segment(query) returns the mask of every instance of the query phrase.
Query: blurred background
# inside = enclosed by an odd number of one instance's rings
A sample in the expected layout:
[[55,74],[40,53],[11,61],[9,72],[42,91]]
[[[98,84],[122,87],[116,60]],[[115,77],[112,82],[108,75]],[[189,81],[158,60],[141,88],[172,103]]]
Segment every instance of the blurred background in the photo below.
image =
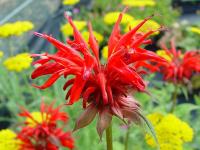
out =
[[[0,129],[10,128],[14,128],[20,119],[18,115],[19,111],[18,105],[23,106],[33,111],[38,109],[42,98],[49,102],[55,99],[57,104],[64,104],[65,93],[62,89],[62,84],[66,79],[61,79],[49,89],[41,90],[36,89],[31,86],[33,82],[39,85],[45,82],[45,78],[34,81],[30,80],[30,75],[34,67],[30,65],[34,59],[28,57],[28,53],[39,53],[47,51],[51,53],[57,51],[49,43],[44,40],[33,35],[34,31],[51,35],[60,41],[65,42],[66,38],[72,38],[72,30],[64,16],[65,13],[72,17],[77,27],[81,32],[84,38],[88,40],[87,22],[91,21],[94,29],[96,38],[99,42],[102,62],[106,61],[107,55],[107,42],[113,26],[120,12],[127,6],[129,7],[122,22],[121,29],[123,33],[128,31],[129,27],[133,27],[146,17],[154,14],[155,16],[140,31],[145,33],[150,28],[155,30],[162,26],[166,27],[166,31],[159,31],[150,37],[154,42],[144,48],[155,52],[161,49],[161,44],[165,42],[168,46],[169,41],[172,37],[176,39],[176,46],[183,52],[200,49],[200,0],[79,0],[0,0],[0,96]],[[198,75],[191,79],[192,87],[183,87],[178,96],[179,107],[175,113],[177,116],[190,123],[195,132],[193,141],[184,145],[184,150],[200,150],[200,117],[199,113],[200,97],[200,77]],[[173,85],[164,83],[161,79],[160,75],[156,74],[147,78],[153,82],[149,87],[149,91],[153,93],[153,97],[143,94],[136,95],[145,109],[144,113],[148,114],[154,111],[165,112],[168,108],[170,100],[170,96],[174,89]],[[79,131],[74,134],[77,149],[84,149],[93,150],[90,145],[97,145],[95,149],[100,150],[104,150],[105,144],[105,140],[100,143],[95,128],[95,123]],[[143,149],[155,149],[148,146],[145,141],[145,135],[144,130],[132,126],[129,144],[131,149],[131,145],[134,145],[134,149],[138,150]],[[115,129],[114,138],[114,142],[115,150],[119,150],[123,149],[123,142],[126,131],[121,124],[119,128],[120,121],[116,119],[117,124],[112,127]],[[68,129],[72,129],[75,121],[82,109],[79,103],[71,107],[65,108],[71,118],[69,124]],[[155,104],[155,99],[159,102]]]

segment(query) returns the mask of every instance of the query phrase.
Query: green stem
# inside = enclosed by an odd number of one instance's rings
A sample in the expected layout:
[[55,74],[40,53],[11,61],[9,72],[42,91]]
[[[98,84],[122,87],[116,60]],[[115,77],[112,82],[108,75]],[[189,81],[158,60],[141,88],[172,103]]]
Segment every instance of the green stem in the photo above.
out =
[[173,113],[175,109],[177,103],[178,89],[178,85],[175,85],[175,89],[172,95],[172,106],[170,110],[170,113]]
[[106,130],[106,138],[107,146],[107,150],[113,150],[112,139],[112,124],[110,124],[110,125]]
[[128,125],[127,128],[126,135],[124,145],[124,150],[128,150],[128,144],[130,132],[130,127]]

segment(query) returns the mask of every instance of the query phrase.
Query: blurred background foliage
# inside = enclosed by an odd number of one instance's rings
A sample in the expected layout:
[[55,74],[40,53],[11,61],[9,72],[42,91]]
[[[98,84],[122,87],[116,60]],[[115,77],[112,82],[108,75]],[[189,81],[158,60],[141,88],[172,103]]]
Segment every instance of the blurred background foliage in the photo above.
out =
[[[50,53],[56,51],[48,44],[42,40],[32,36],[32,31],[37,31],[47,33],[65,42],[66,36],[61,29],[67,22],[63,15],[65,12],[72,16],[74,20],[85,21],[85,25],[81,30],[82,33],[87,31],[87,21],[91,21],[94,29],[101,35],[102,41],[100,45],[101,50],[107,45],[107,41],[114,25],[106,24],[103,17],[110,12],[121,12],[125,6],[122,4],[122,0],[99,0],[83,1],[74,5],[63,5],[62,1],[56,0],[52,1],[46,0],[35,0],[28,5],[13,17],[6,22],[13,22],[23,20],[29,20],[34,24],[34,28],[20,36],[12,36],[5,38],[0,38],[0,49],[3,54],[0,58],[0,120],[1,128],[11,128],[15,129],[20,119],[18,116],[19,110],[19,105],[24,106],[28,109],[33,111],[38,109],[41,99],[49,102],[55,99],[57,104],[64,104],[65,92],[61,88],[65,78],[61,79],[50,88],[41,91],[31,86],[32,82],[30,75],[33,69],[33,65],[20,71],[8,70],[4,64],[5,60],[11,57],[10,51],[13,51],[13,56],[21,52],[32,53],[43,52],[48,49]],[[155,5],[151,6],[129,7],[127,12],[134,20],[143,19],[154,14],[153,20],[159,24],[165,26],[168,30],[152,37],[154,41],[155,45],[149,48],[154,51],[160,49],[160,45],[163,41],[167,43],[171,36],[176,38],[176,45],[183,51],[196,49],[200,49],[200,28],[199,23],[189,22],[185,19],[180,19],[183,14],[179,7],[173,8],[171,0],[155,0]],[[193,84],[195,88],[188,90],[188,87],[183,87],[179,92],[178,100],[179,104],[174,114],[189,124],[194,130],[194,137],[193,141],[184,145],[184,150],[200,150],[200,113],[199,109],[200,105],[200,77],[198,76],[193,79]],[[174,90],[174,85],[161,81],[160,75],[152,75],[146,79],[152,82],[147,89],[151,95],[145,94],[136,94],[136,99],[140,101],[145,114],[149,114],[155,112],[159,112],[166,115],[171,105],[171,96]],[[92,149],[103,150],[105,147],[105,138],[101,142],[96,132],[95,121],[91,125],[75,133],[76,145],[77,149],[83,149],[94,150]],[[129,144],[129,150],[134,149],[138,150],[145,149],[149,150],[151,149],[145,142],[146,127],[141,128],[134,124],[131,128]],[[114,149],[119,150],[123,149],[124,138],[126,133],[126,127],[115,117],[113,125]],[[0,20],[10,13],[21,4],[25,1],[22,0],[0,0]],[[81,106],[78,102],[74,107],[66,107],[64,108],[70,117],[70,122],[68,128],[72,129],[77,116],[82,112]],[[33,82],[39,85],[45,82],[45,77]],[[127,28],[127,24],[122,25],[122,32]],[[101,61],[106,61],[103,57]],[[197,5],[197,1],[193,2]],[[67,38],[71,38],[70,34]]]

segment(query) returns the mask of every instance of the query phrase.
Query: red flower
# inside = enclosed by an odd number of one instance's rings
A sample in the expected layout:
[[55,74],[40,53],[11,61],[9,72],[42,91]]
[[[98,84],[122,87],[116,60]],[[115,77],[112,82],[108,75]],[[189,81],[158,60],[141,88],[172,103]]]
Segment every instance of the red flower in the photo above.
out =
[[67,123],[68,119],[68,117],[66,113],[60,111],[61,107],[53,108],[53,104],[52,102],[49,106],[42,103],[41,102],[40,112],[35,112],[31,113],[26,110],[22,108],[23,112],[19,114],[21,115],[19,116],[25,117],[27,118],[25,122],[25,126],[21,128],[23,129],[18,133],[18,138],[22,141],[21,148],[23,150],[47,150],[45,149],[52,150],[58,150],[60,146],[67,147],[70,149],[74,149],[74,141],[72,137],[70,132],[64,132],[62,128],[58,128],[57,125],[58,121],[60,121],[65,124]]
[[77,121],[76,123],[75,130],[84,127],[93,121],[96,115],[98,115],[99,119],[97,123],[97,130],[100,136],[101,136],[103,132],[109,125],[114,115],[123,120],[126,119],[136,122],[141,122],[140,104],[130,96],[133,91],[145,91],[146,86],[141,75],[147,72],[146,68],[154,71],[159,69],[151,65],[150,61],[163,61],[163,59],[159,57],[154,53],[146,50],[140,47],[141,45],[150,43],[150,40],[145,40],[148,36],[155,32],[151,30],[144,34],[137,32],[140,27],[152,17],[147,18],[127,33],[121,36],[119,25],[122,19],[123,14],[121,13],[114,27],[108,42],[108,60],[106,64],[101,64],[99,58],[99,46],[93,34],[92,27],[90,23],[88,25],[90,35],[88,44],[84,41],[82,36],[75,26],[70,17],[66,16],[74,31],[74,41],[68,40],[66,45],[46,34],[34,33],[38,36],[47,40],[55,46],[58,51],[54,54],[33,54],[34,57],[41,56],[46,56],[38,60],[33,64],[41,64],[32,74],[32,79],[45,75],[51,75],[49,79],[41,86],[34,86],[41,89],[44,89],[50,86],[61,76],[66,77],[73,74],[73,78],[67,80],[63,88],[64,90],[70,87],[65,99],[70,99],[68,103],[70,105],[76,102],[81,98],[83,99],[82,105],[85,110]]
[[169,49],[164,45],[162,45],[163,48],[165,52],[165,56],[162,58],[166,59],[167,56],[167,60],[166,62],[161,64],[161,73],[163,74],[164,80],[170,81],[176,83],[182,83],[187,80],[187,81],[190,80],[190,79],[194,73],[200,73],[200,51],[188,51],[183,54],[182,53],[180,50],[176,50],[174,40],[171,40],[171,49]]

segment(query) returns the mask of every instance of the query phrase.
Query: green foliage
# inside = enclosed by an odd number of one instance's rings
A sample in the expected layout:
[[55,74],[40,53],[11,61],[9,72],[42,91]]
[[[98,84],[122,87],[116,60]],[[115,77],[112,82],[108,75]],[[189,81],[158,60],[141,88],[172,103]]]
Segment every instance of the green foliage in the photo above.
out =
[[[44,90],[39,90],[31,86],[32,82],[39,85],[43,84],[45,82],[46,78],[37,79],[36,81],[32,81],[29,77],[33,68],[24,71],[19,73],[14,72],[10,72],[4,68],[0,60],[0,109],[6,106],[10,111],[13,118],[1,117],[0,121],[8,120],[12,122],[11,128],[16,129],[16,124],[20,123],[20,119],[17,115],[19,112],[19,105],[22,106],[31,111],[39,110],[39,106],[42,99],[46,102],[50,102],[55,99],[57,105],[66,103],[65,98],[66,91],[61,90],[66,79],[62,78],[57,81],[52,87]],[[175,88],[173,84],[166,83],[162,81],[158,81],[154,75],[152,75],[145,79],[151,83],[147,89],[148,93],[137,93],[133,95],[141,104],[143,112],[146,115],[155,112],[159,112],[166,115],[169,111],[172,104],[171,98]],[[105,25],[103,21],[103,16],[110,11],[121,11],[125,7],[120,4],[121,0],[113,0],[112,2],[109,0],[96,0],[92,2],[92,6],[90,9],[81,7],[80,13],[73,16],[76,20],[91,20],[94,30],[95,30],[104,35],[104,40],[100,47],[102,48],[106,43],[112,30],[112,26]],[[162,25],[172,27],[172,25],[177,18],[179,14],[176,10],[172,10],[171,5],[170,6],[171,0],[156,0],[156,7],[147,7],[143,9],[139,8],[129,8],[128,13],[137,19],[142,19],[153,14],[156,14],[153,19]],[[195,131],[195,138],[192,143],[185,145],[187,149],[192,148],[197,150],[200,146],[200,121],[199,123],[200,117],[200,99],[199,95],[195,95],[195,104],[185,103],[177,105],[174,113],[182,119],[187,121],[192,126]],[[74,137],[76,142],[76,149],[83,150],[81,149],[94,150],[104,150],[106,146],[105,133],[101,142],[96,131],[96,119],[89,126],[74,133]],[[146,133],[150,131],[145,127],[140,129],[140,126],[132,125],[130,129],[129,150],[134,149],[138,150],[145,149],[152,149],[146,143],[144,138]],[[177,44],[184,49],[200,48],[199,35],[190,32],[186,26],[180,25],[177,31],[181,33],[181,37]],[[125,125],[117,118],[113,118],[113,126],[114,148],[116,150],[122,150],[124,147],[124,142],[126,131]],[[63,109],[69,114],[70,118],[69,124],[67,128],[72,130],[76,120],[83,110],[81,101],[71,106],[67,106]],[[188,89],[184,87],[180,87],[179,94],[184,94],[187,98],[189,103],[192,100],[188,96]],[[199,81],[199,76],[192,80],[193,85],[197,90],[200,86]],[[153,133],[155,135],[153,128],[147,120],[143,118]],[[195,112],[196,114],[191,115],[191,112]],[[65,41],[62,38],[60,40]]]

